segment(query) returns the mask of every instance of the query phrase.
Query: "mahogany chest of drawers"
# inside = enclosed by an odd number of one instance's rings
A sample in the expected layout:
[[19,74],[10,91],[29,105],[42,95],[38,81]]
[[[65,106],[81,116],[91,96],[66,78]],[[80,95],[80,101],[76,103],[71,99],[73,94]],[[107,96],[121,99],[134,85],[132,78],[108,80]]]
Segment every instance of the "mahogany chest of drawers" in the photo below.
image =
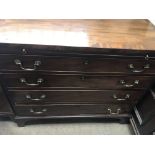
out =
[[75,117],[80,118],[113,118],[123,120],[131,117],[131,112],[149,88],[151,88],[155,81],[155,44],[155,29],[149,21],[145,20],[56,20],[28,20],[9,20],[4,21],[0,21],[3,25],[0,31],[1,38],[0,49],[0,83],[4,94],[12,110],[12,118],[16,121],[19,126],[24,126],[26,121],[36,119],[61,118],[71,118]]

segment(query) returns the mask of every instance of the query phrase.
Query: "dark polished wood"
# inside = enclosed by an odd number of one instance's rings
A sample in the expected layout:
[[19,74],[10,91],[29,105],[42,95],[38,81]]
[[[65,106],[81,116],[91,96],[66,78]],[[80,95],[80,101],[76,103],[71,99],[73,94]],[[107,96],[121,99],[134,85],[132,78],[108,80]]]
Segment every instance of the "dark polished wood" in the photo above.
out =
[[128,114],[110,115],[107,114],[103,115],[97,115],[91,114],[93,115],[78,115],[60,116],[16,116],[14,119],[14,120],[17,124],[20,127],[24,127],[25,125],[37,123],[41,124],[50,123],[65,123],[86,122],[98,122],[102,123],[113,122],[124,124],[125,122],[125,124],[129,123],[129,121],[130,115]]
[[100,105],[92,104],[87,104],[71,105],[65,104],[67,105],[60,105],[42,106],[17,106],[15,107],[17,115],[22,116],[60,116],[78,116],[101,115],[101,116],[106,115],[115,115],[119,116],[121,114],[125,114],[127,115],[131,110],[131,106],[127,104],[120,105],[120,104],[99,104]]
[[[27,120],[45,119],[57,117],[66,118],[77,117],[81,118],[85,117],[98,118],[112,118],[119,119],[122,123],[131,116],[131,111],[142,101],[144,94],[155,84],[155,27],[147,20],[0,20],[0,79],[6,99],[15,115],[14,119],[19,126],[23,126]],[[2,105],[4,106],[5,102]]]
[[8,101],[6,96],[0,84],[0,116],[9,116],[9,117],[13,116],[13,112],[9,102]]
[[147,92],[144,96],[142,101],[135,106],[133,112],[132,111],[132,116],[131,121],[134,128],[136,134],[144,134],[146,135],[151,134],[155,134],[155,94],[153,89],[151,89],[151,90]]
[[[151,85],[154,84],[154,77],[150,76],[141,76],[121,75],[116,75],[118,76],[111,75],[81,74],[59,74],[40,73],[36,72],[38,73],[23,73],[19,74],[13,73],[5,73],[0,76],[8,89],[48,89],[59,89],[63,88],[68,89],[122,89],[120,90],[128,89],[126,90],[133,89],[143,89],[150,88]],[[43,79],[39,81],[39,79]]]
[[8,93],[12,102],[16,104],[21,104],[32,105],[39,104],[41,105],[53,103],[54,104],[74,104],[72,103],[77,104],[82,103],[80,104],[89,103],[104,104],[104,103],[108,104],[109,103],[119,103],[123,104],[126,103],[133,104],[137,103],[139,99],[140,99],[144,92],[142,91],[126,91],[112,90],[114,91],[108,90],[47,90],[43,91],[39,90],[34,90],[28,91],[24,90],[8,90]]
[[152,116],[155,116],[155,94],[154,90],[150,90],[145,96],[142,102],[136,105],[135,108],[134,107],[136,113],[138,114],[140,119],[139,118],[139,123],[142,125],[148,121]]
[[[11,55],[7,56],[1,55],[0,60],[0,70],[4,72],[5,71],[23,71],[23,72],[31,70],[34,71],[46,71],[58,73],[66,73],[64,72],[73,73],[83,73],[81,72],[90,73],[100,73],[127,74],[154,74],[155,66],[155,60],[136,59],[132,59],[126,58],[122,59],[118,57],[116,58],[92,58],[94,57],[89,58],[81,57],[82,58],[76,57],[53,57],[33,56],[22,56],[22,57]],[[38,61],[38,64],[34,64],[37,63]]]

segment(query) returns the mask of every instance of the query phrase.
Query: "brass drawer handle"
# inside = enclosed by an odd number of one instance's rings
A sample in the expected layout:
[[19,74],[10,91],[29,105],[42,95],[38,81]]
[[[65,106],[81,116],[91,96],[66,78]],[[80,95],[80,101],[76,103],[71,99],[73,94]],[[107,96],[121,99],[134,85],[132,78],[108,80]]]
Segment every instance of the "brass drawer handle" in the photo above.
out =
[[134,73],[140,73],[145,71],[145,70],[150,68],[150,64],[147,64],[143,66],[143,69],[139,70],[135,69],[134,65],[132,64],[130,64],[128,65],[129,69],[132,69],[130,70]]
[[116,112],[112,112],[111,108],[108,108],[108,110],[111,116],[112,115],[118,115],[120,113],[121,109],[119,107]]
[[44,80],[42,78],[38,78],[36,83],[28,83],[25,78],[21,78],[20,81],[22,83],[24,83],[28,86],[39,86]]
[[134,80],[133,84],[126,84],[125,80],[120,80],[120,83],[125,87],[134,87],[134,86],[139,84],[139,80]]
[[116,94],[114,94],[113,97],[115,99],[118,101],[124,101],[130,98],[130,94],[126,94],[124,98],[118,98]]
[[22,63],[21,60],[17,59],[13,61],[15,62],[15,64],[19,66],[22,70],[29,71],[34,71],[38,68],[37,67],[41,65],[41,61],[38,61],[38,60],[34,62],[33,68],[24,68]]
[[41,98],[32,98],[31,95],[27,95],[25,96],[27,100],[28,99],[32,101],[40,101],[46,98],[46,96],[47,95],[43,94],[39,97]]
[[34,109],[30,109],[30,112],[34,114],[42,114],[48,111],[46,110],[48,109],[44,108],[40,111],[35,111]]

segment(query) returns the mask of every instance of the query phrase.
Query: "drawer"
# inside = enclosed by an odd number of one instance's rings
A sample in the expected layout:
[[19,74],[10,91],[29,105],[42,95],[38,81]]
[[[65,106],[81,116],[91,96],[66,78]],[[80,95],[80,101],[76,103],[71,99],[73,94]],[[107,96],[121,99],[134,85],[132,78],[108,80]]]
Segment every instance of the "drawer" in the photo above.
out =
[[2,74],[1,76],[2,80],[8,88],[27,88],[31,89],[38,88],[53,88],[51,89],[60,88],[66,88],[70,89],[74,88],[81,89],[89,89],[87,88],[93,89],[97,89],[95,88],[102,89],[145,89],[151,86],[154,82],[155,77],[143,76],[110,76],[96,75],[76,74],[48,74],[44,73],[20,74],[12,74],[6,73],[8,74]]
[[52,57],[35,56],[7,56],[1,55],[0,58],[0,70],[3,71],[41,71],[60,72],[58,73],[65,72],[77,72],[98,73],[108,73],[119,74],[123,73],[132,74],[155,74],[155,61],[153,60],[133,59],[126,58],[122,59],[118,58],[120,57],[114,58],[95,58],[77,57]]
[[119,74],[119,73],[136,74],[153,74],[155,73],[154,68],[155,70],[155,61],[151,60],[136,59],[132,59],[124,58],[125,59],[115,58],[116,59],[107,58],[103,59],[102,58],[98,59],[90,59],[86,60],[85,67],[86,65],[85,70],[86,72],[103,73],[115,73]]
[[59,116],[57,117],[64,116],[79,116],[77,117],[96,115],[110,115],[112,116],[122,114],[127,114],[131,111],[131,107],[130,106],[126,104],[122,105],[103,105],[105,104],[99,105],[89,104],[69,105],[65,104],[67,105],[59,105],[41,106],[17,106],[15,107],[15,111],[17,115],[26,116]]
[[75,71],[75,72],[82,71],[84,66],[84,61],[82,58],[74,57],[52,57],[34,56],[15,56],[11,55],[13,56],[0,56],[0,70],[3,71],[49,71],[56,72],[54,71],[62,72],[66,71],[70,72]]
[[94,103],[98,104],[111,103],[128,103],[132,104],[137,102],[143,93],[143,91],[132,91],[106,90],[48,90],[42,91],[44,90],[27,90],[29,91],[23,90],[9,90],[8,93],[9,96],[11,101],[16,104],[25,104],[27,105],[40,104],[42,105],[51,103],[56,104],[64,104],[68,103],[72,104],[83,103]]

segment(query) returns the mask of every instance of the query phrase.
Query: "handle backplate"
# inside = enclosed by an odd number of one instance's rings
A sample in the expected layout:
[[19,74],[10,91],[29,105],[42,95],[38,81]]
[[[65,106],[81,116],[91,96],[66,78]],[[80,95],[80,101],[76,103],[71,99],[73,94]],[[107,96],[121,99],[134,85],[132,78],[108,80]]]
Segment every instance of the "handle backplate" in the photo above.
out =
[[48,111],[46,110],[48,109],[44,108],[43,109],[39,111],[35,111],[34,109],[30,109],[30,112],[34,114],[42,114]]
[[44,80],[42,78],[38,78],[36,83],[28,83],[26,79],[25,78],[21,78],[20,81],[21,83],[25,83],[27,86],[39,86]]
[[46,96],[47,95],[43,94],[38,98],[32,98],[31,95],[29,95],[29,94],[25,96],[27,100],[28,99],[32,101],[40,101],[46,98]]
[[130,94],[126,94],[124,98],[118,98],[116,94],[113,94],[113,98],[117,100],[118,101],[124,101],[130,98]]
[[33,67],[34,68],[25,68],[22,63],[21,60],[17,59],[14,60],[14,61],[16,65],[17,65],[21,68],[20,69],[27,71],[34,71],[38,68],[37,67],[41,65],[41,61],[37,60],[34,62]]
[[134,65],[135,64],[129,64],[128,67],[133,73],[140,73],[145,71],[145,70],[150,68],[150,64],[146,64],[141,68],[143,69],[136,69]]
[[117,112],[112,112],[112,109],[110,108],[108,108],[108,110],[111,116],[112,115],[118,115],[120,113],[121,109],[119,108],[115,111]]
[[125,87],[130,88],[128,87],[133,87],[139,84],[139,80],[135,80],[134,79],[133,84],[128,84],[124,81],[126,80],[120,80],[120,84],[121,84]]

